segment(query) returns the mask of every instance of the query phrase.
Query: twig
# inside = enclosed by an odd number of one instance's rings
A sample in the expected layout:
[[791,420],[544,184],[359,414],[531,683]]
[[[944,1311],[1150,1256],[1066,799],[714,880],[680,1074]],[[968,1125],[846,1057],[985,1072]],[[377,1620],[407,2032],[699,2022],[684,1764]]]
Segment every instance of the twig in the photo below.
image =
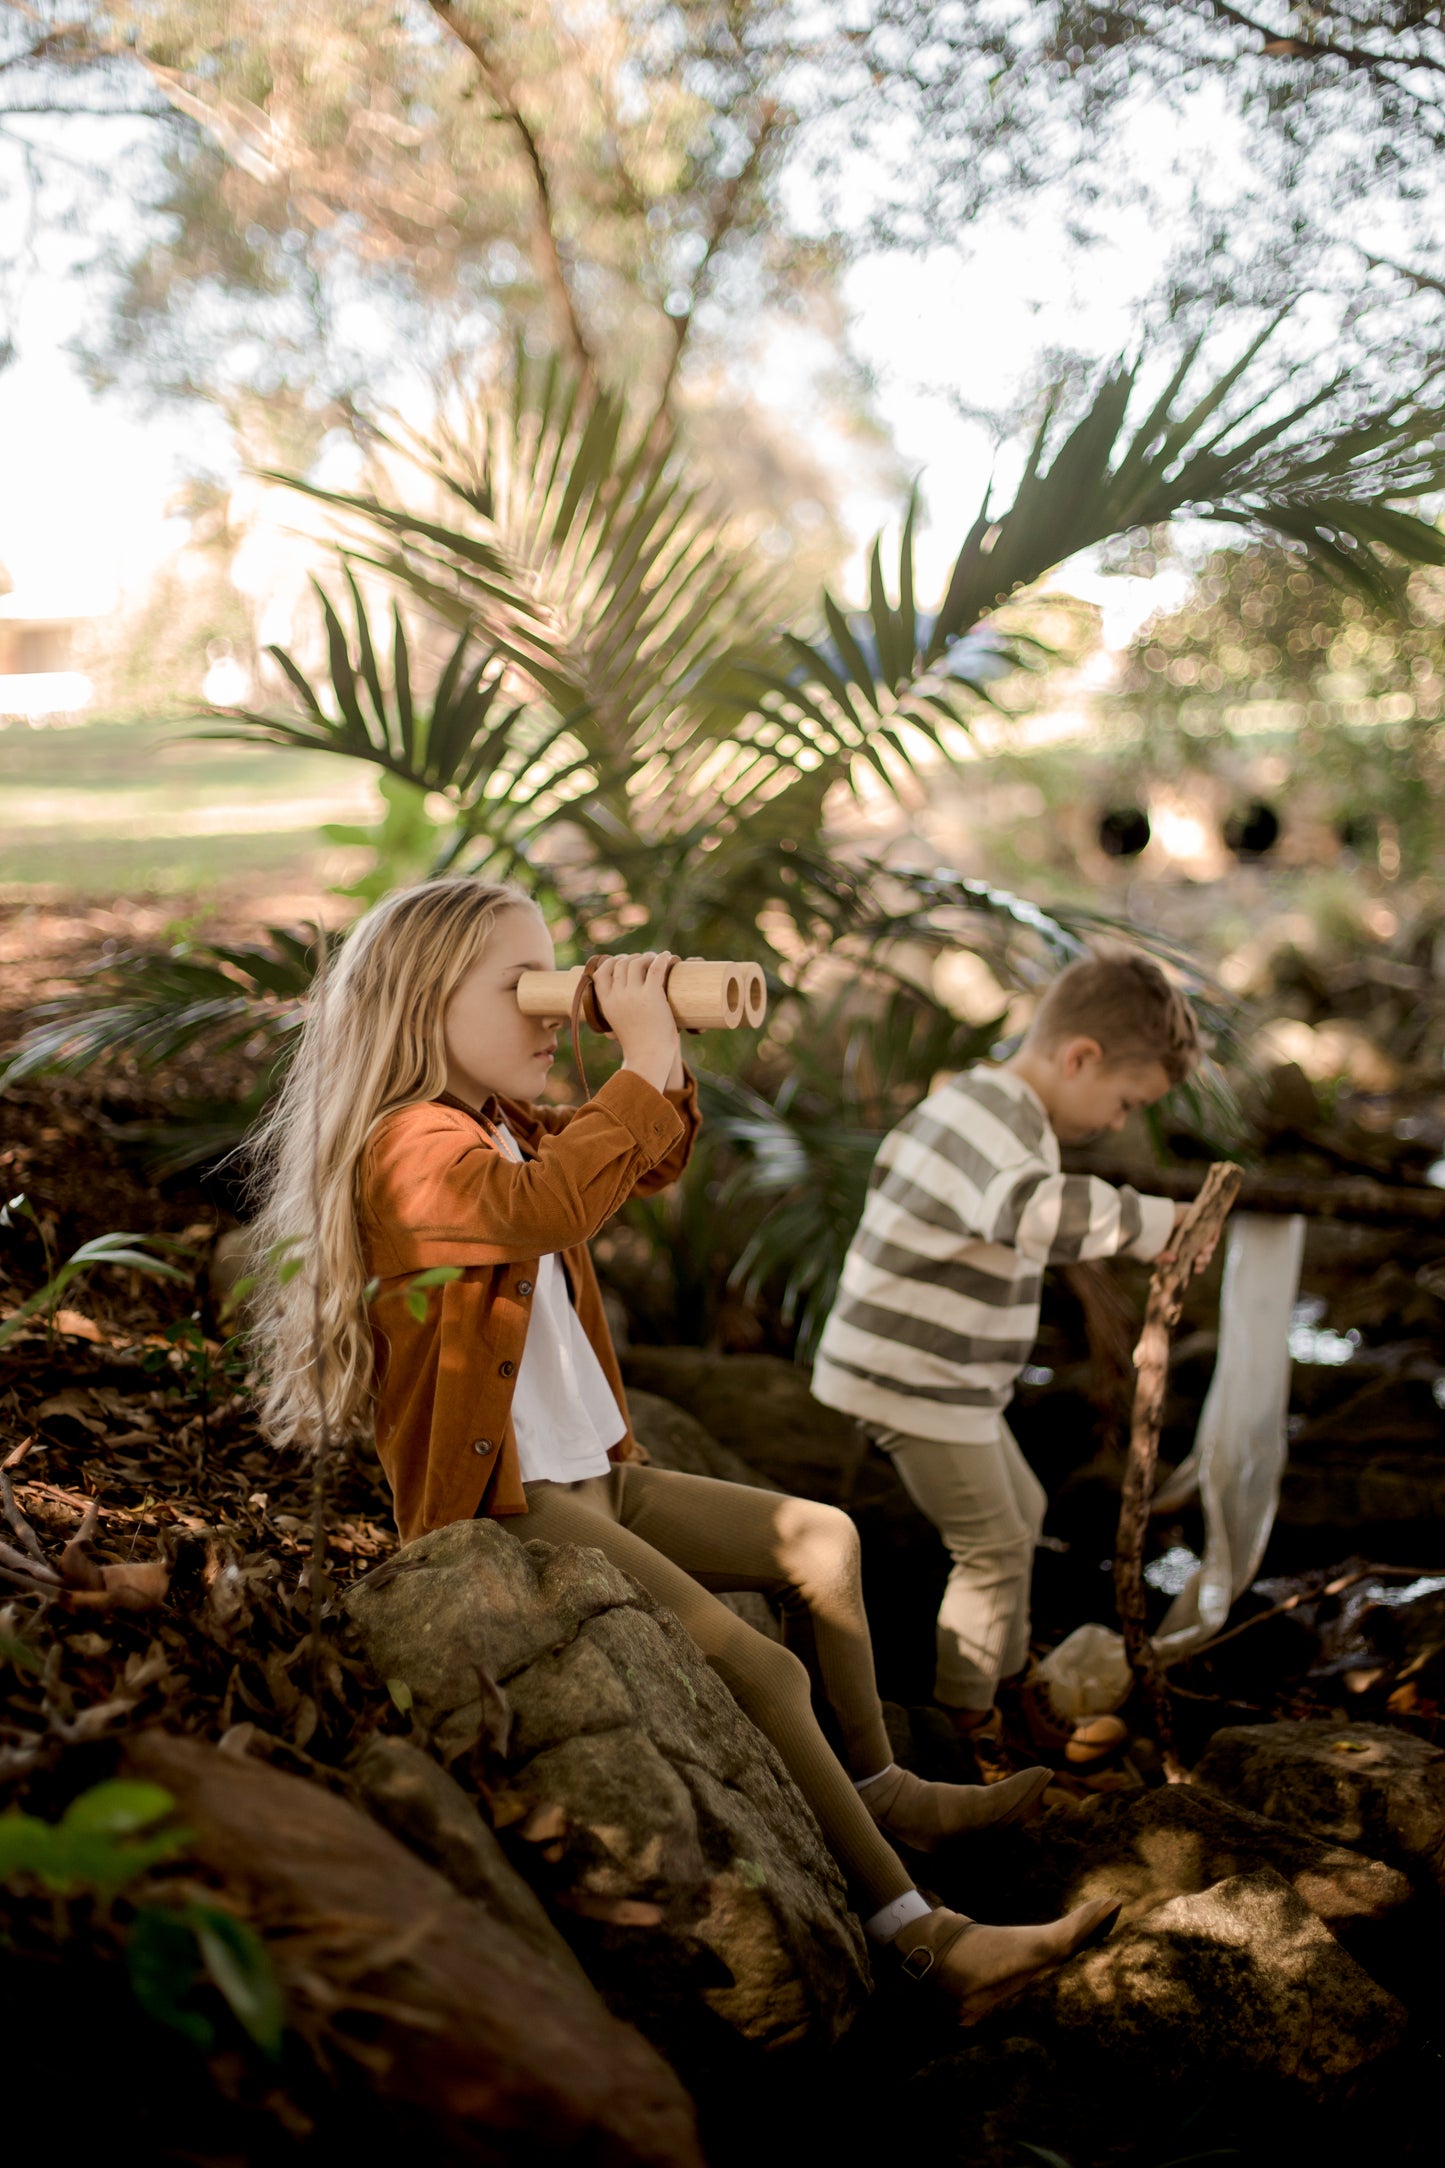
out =
[[36,1443],[36,1436],[32,1433],[10,1452],[3,1462],[3,1468],[7,1473],[14,1470],[22,1463]]
[[15,1499],[9,1469],[0,1468],[0,1503],[3,1507],[4,1517],[32,1557],[43,1565],[48,1563],[36,1533]]
[[1212,1248],[1239,1188],[1241,1169],[1226,1161],[1210,1167],[1197,1199],[1173,1238],[1168,1262],[1157,1264],[1152,1275],[1143,1329],[1134,1356],[1137,1382],[1114,1560],[1114,1586],[1126,1651],[1134,1675],[1147,1692],[1154,1714],[1160,1751],[1169,1782],[1181,1781],[1184,1772],[1174,1753],[1167,1685],[1148,1631],[1143,1578],[1144,1551],[1168,1378],[1170,1335],[1182,1312],[1185,1288]]
[[585,389],[591,391],[596,385],[596,361],[582,326],[562,256],[550,177],[538,135],[522,111],[515,85],[509,81],[481,26],[467,19],[451,0],[430,0],[433,11],[472,57],[498,114],[514,131],[531,177],[535,242],[534,265],[551,307],[556,328]]
[[1435,1578],[1443,1569],[1408,1568],[1370,1563],[1312,1589],[1301,1589],[1291,1596],[1227,1629],[1190,1651],[1180,1659],[1181,1664],[1209,1654],[1256,1626],[1288,1613],[1305,1604],[1336,1596],[1363,1581],[1377,1577],[1416,1579]]
[[61,1576],[42,1559],[38,1561],[0,1539],[0,1562],[14,1574],[50,1587],[61,1587]]

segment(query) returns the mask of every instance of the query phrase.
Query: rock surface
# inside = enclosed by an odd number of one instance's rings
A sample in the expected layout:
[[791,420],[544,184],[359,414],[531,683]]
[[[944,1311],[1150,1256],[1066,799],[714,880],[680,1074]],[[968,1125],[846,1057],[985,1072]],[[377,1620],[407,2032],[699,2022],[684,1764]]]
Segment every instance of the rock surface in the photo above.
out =
[[679,1403],[650,1390],[629,1389],[627,1397],[634,1433],[653,1464],[677,1472],[692,1474],[777,1492],[781,1487],[716,1438]]
[[634,1390],[661,1396],[683,1408],[719,1443],[785,1491],[846,1507],[851,1503],[853,1484],[869,1449],[857,1423],[811,1399],[808,1368],[771,1355],[720,1355],[684,1348],[635,1348],[622,1359],[629,1399]]
[[472,1904],[356,1808],[316,1784],[190,1739],[147,1731],[128,1747],[127,1772],[160,1784],[174,1796],[191,1837],[189,1849],[261,1934],[286,1999],[289,2026],[343,2072],[350,2061],[344,2042],[361,2030],[377,2141],[406,2137],[410,2148],[429,2160],[506,2168],[567,2158],[668,2168],[701,2168],[692,2106],[677,2079],[646,2041],[611,2015],[587,1983],[537,1961],[535,1950],[495,1917]]
[[487,1775],[497,1824],[583,1950],[589,1974],[673,2052],[706,2012],[746,2040],[769,2046],[834,2040],[850,2021],[869,1988],[864,1941],[812,1816],[770,1746],[749,1722],[677,1622],[593,1549],[522,1542],[491,1521],[471,1521],[428,1533],[353,1585],[345,1601],[381,1677],[406,1681],[419,1723],[447,1761],[490,1741]]
[[1060,1970],[1029,1997],[1063,2038],[1122,2067],[1168,2074],[1175,2083],[1204,2078],[1221,2087],[1245,2078],[1279,2084],[1310,2097],[1329,2093],[1402,2042],[1407,2022],[1405,2010],[1348,1955],[1288,1882],[1268,1867],[1161,1905]]
[[[1196,1785],[1174,1785],[1148,1792],[1104,1794],[1073,1810],[1051,1810],[1029,1827],[1000,1838],[991,1855],[980,1853],[971,1868],[962,1852],[959,1897],[963,1909],[983,1914],[990,1898],[986,1883],[1006,1875],[1009,1900],[1043,1919],[1094,1897],[1115,1896],[1123,1901],[1122,1922],[1131,1925],[1175,1897],[1200,1894],[1217,1884],[1267,1868],[1275,1870],[1368,1971],[1379,1965],[1394,1975],[1405,1961],[1418,1903],[1408,1877],[1394,1867],[1243,1809]],[[964,1887],[962,1877],[972,1874],[975,1887]]]
[[432,1757],[407,1741],[375,1735],[348,1772],[354,1788],[376,1820],[423,1860],[443,1874],[455,1889],[478,1904],[548,1962],[572,1978],[586,1982],[586,1973],[532,1889],[511,1864],[496,1836],[465,1789]]
[[1196,1781],[1260,1814],[1400,1866],[1437,1892],[1445,1893],[1445,1753],[1402,1731],[1363,1723],[1315,1721],[1232,1727],[1217,1731],[1195,1771]]

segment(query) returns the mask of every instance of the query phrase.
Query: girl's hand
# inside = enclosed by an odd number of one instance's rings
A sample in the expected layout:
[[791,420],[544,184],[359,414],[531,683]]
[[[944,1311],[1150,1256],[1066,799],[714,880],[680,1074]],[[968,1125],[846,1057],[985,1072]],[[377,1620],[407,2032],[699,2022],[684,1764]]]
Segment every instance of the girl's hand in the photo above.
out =
[[658,1090],[666,1090],[680,1063],[680,1045],[677,1026],[665,994],[665,977],[674,958],[671,952],[647,953],[606,958],[594,976],[597,999],[612,1035],[618,1040],[623,1056],[622,1067],[641,1075]]

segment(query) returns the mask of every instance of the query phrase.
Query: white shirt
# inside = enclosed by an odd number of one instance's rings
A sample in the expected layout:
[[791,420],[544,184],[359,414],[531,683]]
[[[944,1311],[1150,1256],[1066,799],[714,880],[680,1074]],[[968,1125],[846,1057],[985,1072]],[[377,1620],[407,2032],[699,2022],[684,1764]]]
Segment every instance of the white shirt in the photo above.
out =
[[[607,1473],[611,1466],[607,1449],[625,1437],[626,1424],[599,1360],[576,1315],[559,1255],[553,1252],[540,1258],[528,1332],[516,1378],[511,1412],[523,1481],[575,1482]],[[497,1135],[507,1155],[520,1161],[524,1157],[511,1133],[498,1124]]]

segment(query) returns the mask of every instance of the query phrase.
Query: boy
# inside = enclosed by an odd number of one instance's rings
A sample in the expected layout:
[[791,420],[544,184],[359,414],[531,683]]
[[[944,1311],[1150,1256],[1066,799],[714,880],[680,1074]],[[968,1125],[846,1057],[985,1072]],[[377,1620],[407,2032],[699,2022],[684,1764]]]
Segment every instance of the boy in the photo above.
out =
[[[1019,1051],[1002,1066],[978,1065],[935,1090],[885,1138],[819,1351],[811,1389],[820,1402],[859,1417],[890,1457],[913,1501],[937,1528],[954,1562],[938,1617],[936,1694],[961,1732],[997,1731],[993,1705],[999,1681],[1018,1679],[1029,1661],[1029,1580],[1047,1500],[1008,1429],[1003,1414],[1037,1335],[1043,1266],[1117,1255],[1153,1259],[1164,1253],[1184,1207],[1091,1177],[1061,1174],[1059,1147],[1121,1126],[1187,1076],[1199,1058],[1198,1032],[1187,1003],[1152,960],[1118,951],[1074,963],[1047,989]],[[1036,1745],[1081,1763],[1101,1758],[1125,1736],[1118,1719],[1096,1719],[1076,1730],[1054,1716],[1042,1680],[1025,1684],[1022,1709]]]

